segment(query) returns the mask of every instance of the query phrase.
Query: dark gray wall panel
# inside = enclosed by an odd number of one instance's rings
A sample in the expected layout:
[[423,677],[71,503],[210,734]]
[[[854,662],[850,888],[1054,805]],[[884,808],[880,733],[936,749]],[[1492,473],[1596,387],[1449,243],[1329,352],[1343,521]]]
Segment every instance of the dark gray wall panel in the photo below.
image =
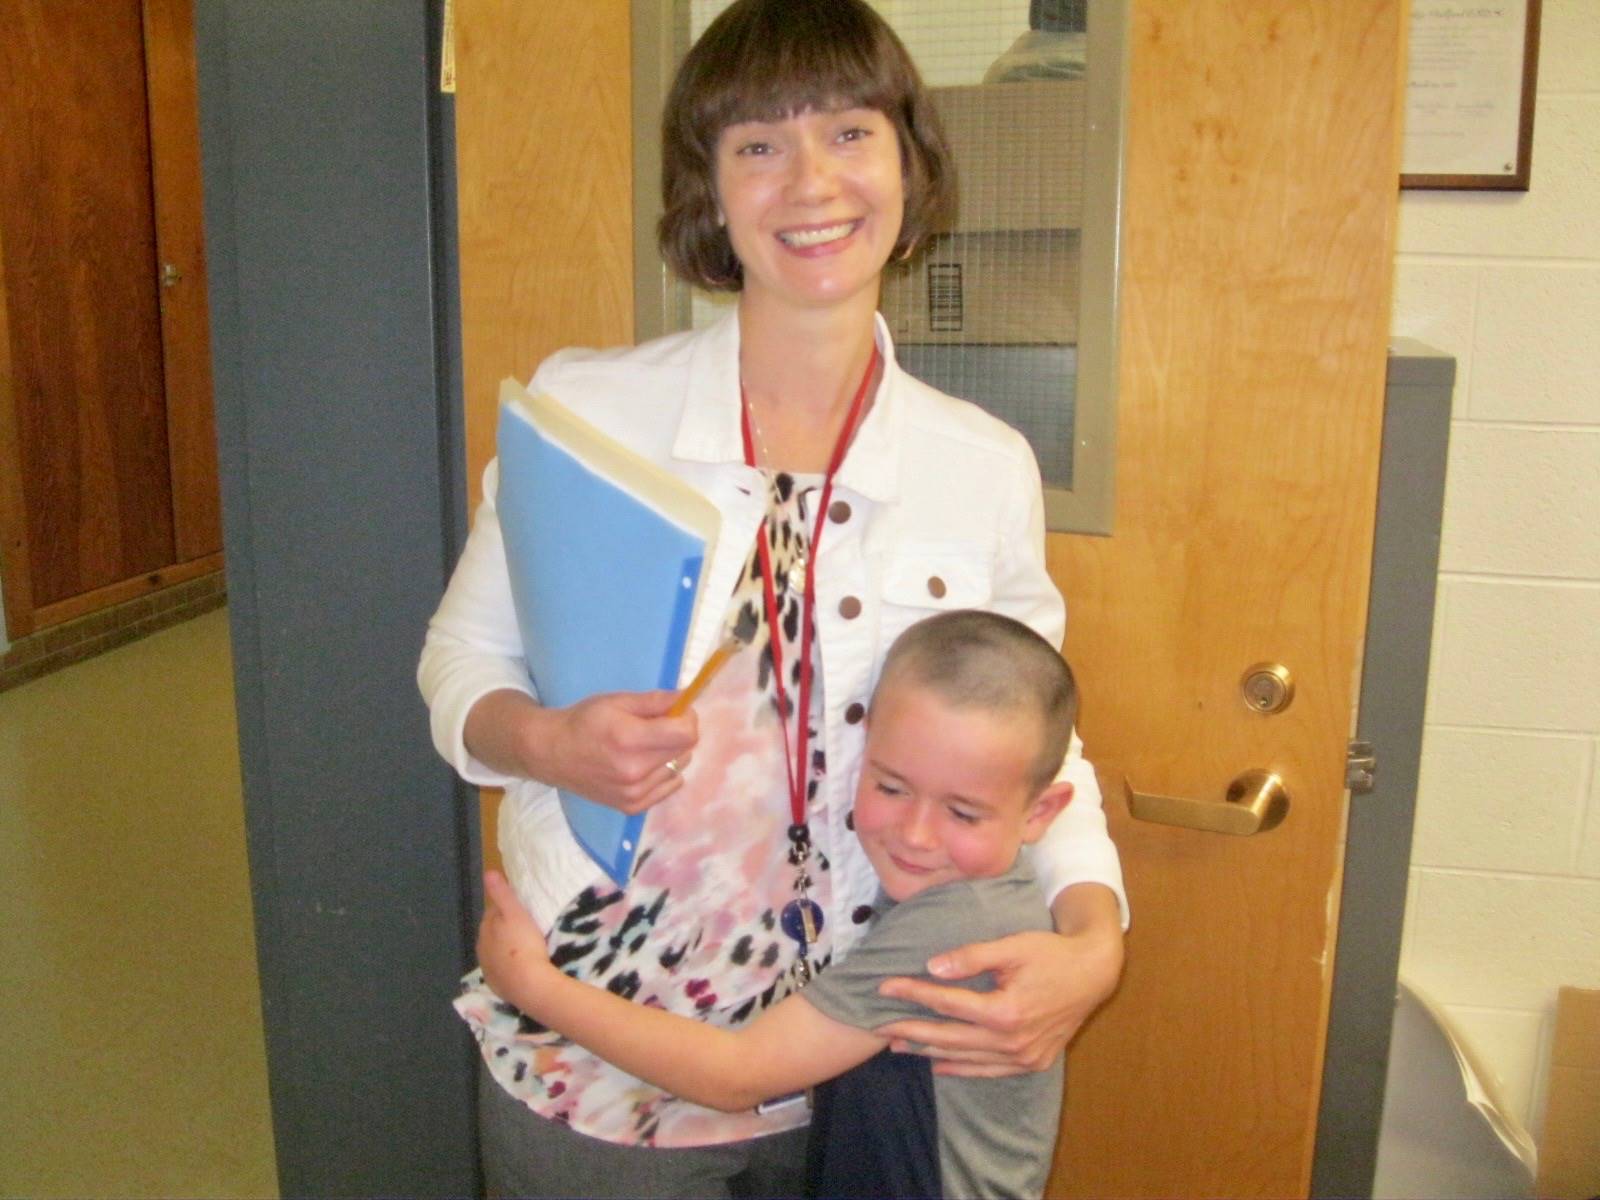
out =
[[447,1002],[469,957],[475,812],[431,749],[412,674],[422,629],[442,587],[462,525],[451,240],[449,111],[436,93],[437,5],[330,0],[201,0],[198,7],[206,197],[227,556],[251,861],[280,1179],[283,1194],[468,1194],[476,1189],[470,1045]]
[[1335,968],[1311,1192],[1312,1197],[1358,1197],[1372,1194],[1395,1007],[1401,934],[1408,877],[1428,675],[1455,361],[1412,341],[1393,346],[1388,373],[1370,595],[1356,737],[1374,746],[1378,764],[1373,791],[1351,797]]

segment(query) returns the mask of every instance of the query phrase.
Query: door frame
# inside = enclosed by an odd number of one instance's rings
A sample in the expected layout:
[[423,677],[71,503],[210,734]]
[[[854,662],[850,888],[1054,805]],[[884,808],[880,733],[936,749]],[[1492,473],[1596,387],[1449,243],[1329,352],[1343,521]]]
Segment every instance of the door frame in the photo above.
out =
[[1377,763],[1370,790],[1350,795],[1334,970],[1310,1193],[1312,1197],[1370,1196],[1375,1175],[1384,1104],[1421,751],[1432,634],[1455,360],[1412,340],[1390,343],[1369,599],[1355,738],[1374,747]]
[[456,557],[465,526],[456,273],[452,105],[438,90],[442,0],[411,6],[340,0],[199,0],[196,16],[213,357],[240,748],[278,1176],[283,1195],[460,1195],[477,1193],[474,1048],[448,1003],[471,956],[478,843],[476,808],[433,749],[413,673],[424,627]]

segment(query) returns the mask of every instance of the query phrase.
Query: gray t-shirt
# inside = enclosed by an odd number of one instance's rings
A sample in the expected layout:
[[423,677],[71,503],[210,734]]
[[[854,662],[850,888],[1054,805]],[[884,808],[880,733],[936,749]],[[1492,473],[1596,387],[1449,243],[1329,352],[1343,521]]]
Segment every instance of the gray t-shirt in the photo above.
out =
[[[849,1147],[840,1152],[871,1172],[870,1158],[916,1154],[918,1145],[937,1146],[939,1189],[945,1197],[1035,1197],[1042,1195],[1057,1134],[1064,1076],[1062,1056],[1046,1071],[996,1079],[932,1075],[929,1059],[888,1055],[909,1070],[924,1070],[931,1079],[935,1130],[925,1141],[901,1138],[892,1149],[879,1145],[870,1134],[887,1123],[924,1121],[914,1100],[898,1105],[882,1082],[838,1093],[849,1098],[818,1112],[824,1126],[812,1135]],[[928,1017],[927,1009],[876,994],[879,983],[893,975],[927,978],[926,961],[938,953],[1024,931],[1054,928],[1033,873],[1020,858],[1010,871],[996,878],[957,881],[931,888],[898,905],[881,896],[876,925],[846,959],[822,972],[802,995],[829,1018],[860,1028],[872,1028],[903,1017]],[[987,974],[964,986],[993,990]],[[854,1071],[870,1070],[879,1060],[871,1060]],[[853,1071],[834,1082],[845,1084]],[[906,1179],[895,1166],[893,1178]]]

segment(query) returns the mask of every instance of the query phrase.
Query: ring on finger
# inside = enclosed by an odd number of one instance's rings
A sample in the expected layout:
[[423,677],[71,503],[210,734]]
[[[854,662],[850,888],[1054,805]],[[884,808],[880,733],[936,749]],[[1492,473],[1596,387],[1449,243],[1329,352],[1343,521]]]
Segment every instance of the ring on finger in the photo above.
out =
[[682,778],[682,766],[675,757],[666,761],[664,766],[673,776]]

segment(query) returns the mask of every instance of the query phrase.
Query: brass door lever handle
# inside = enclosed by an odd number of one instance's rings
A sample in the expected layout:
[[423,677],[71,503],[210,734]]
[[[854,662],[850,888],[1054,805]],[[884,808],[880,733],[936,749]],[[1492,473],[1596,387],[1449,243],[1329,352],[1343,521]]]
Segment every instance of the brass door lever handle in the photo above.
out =
[[1198,800],[1136,792],[1125,778],[1124,786],[1130,812],[1138,820],[1243,836],[1271,830],[1283,821],[1289,809],[1289,796],[1277,774],[1253,768],[1232,781],[1223,800]]

